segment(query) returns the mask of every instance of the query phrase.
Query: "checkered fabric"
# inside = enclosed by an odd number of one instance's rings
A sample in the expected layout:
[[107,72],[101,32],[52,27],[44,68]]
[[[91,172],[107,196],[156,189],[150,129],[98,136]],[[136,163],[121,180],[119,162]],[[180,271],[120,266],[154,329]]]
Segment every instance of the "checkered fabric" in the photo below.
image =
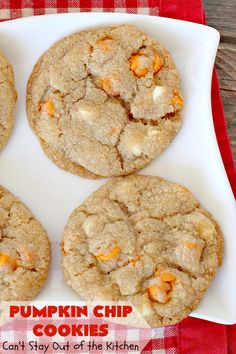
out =
[[150,0],[82,0],[78,1],[74,0],[40,0],[36,1],[24,0],[23,1],[17,0],[0,0],[0,19],[3,20],[15,19],[27,16],[61,13],[74,12],[85,12],[89,11],[96,12],[100,12],[104,11],[109,12],[121,12],[142,14],[149,15],[159,15],[159,5],[158,1]]
[[[226,326],[191,318],[187,318],[177,326],[170,326],[152,330],[153,331],[141,330],[137,328],[128,329],[124,326],[112,326],[110,332],[111,340],[115,340],[116,338],[137,341],[140,345],[143,354],[228,354],[236,354],[236,326]],[[38,0],[34,1],[28,0],[0,0],[0,21],[10,20],[27,16],[59,13],[92,11],[97,12],[122,12],[152,15],[158,15],[192,21],[194,22],[205,23],[204,13],[201,0],[78,0]],[[232,154],[229,143],[216,73],[214,70],[212,84],[213,118],[218,142],[221,153],[232,188],[236,195],[236,172],[233,163]],[[35,340],[32,336],[32,327],[35,321],[16,318],[15,320],[1,327],[0,328],[0,348],[3,340],[15,343],[24,340]],[[65,344],[66,338],[62,341],[61,337],[53,338],[47,340],[51,343],[57,340]],[[51,350],[46,353],[64,353],[67,351],[61,350]],[[72,338],[68,338],[72,345],[76,339]],[[45,344],[47,338],[43,337],[40,341]],[[69,350],[68,353],[79,353]],[[0,349],[0,354],[4,353]],[[147,338],[149,341],[146,345]]]

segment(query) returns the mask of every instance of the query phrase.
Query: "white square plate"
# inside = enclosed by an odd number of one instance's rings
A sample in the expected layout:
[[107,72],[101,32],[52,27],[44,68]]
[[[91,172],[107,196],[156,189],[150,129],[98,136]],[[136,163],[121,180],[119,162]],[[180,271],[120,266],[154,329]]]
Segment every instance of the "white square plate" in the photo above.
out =
[[90,194],[103,184],[105,180],[96,181],[79,178],[56,167],[44,154],[37,140],[28,126],[25,110],[25,95],[27,80],[38,57],[56,41],[67,35],[93,26],[126,23],[134,24],[162,42],[171,52],[181,74],[183,95],[185,99],[185,107],[182,114],[184,119],[183,127],[173,142],[163,154],[141,172],[145,174],[158,175],[188,187],[207,210],[212,213],[221,226],[225,239],[225,260],[215,279],[197,310],[193,311],[192,316],[227,324],[236,323],[236,287],[235,283],[236,263],[235,251],[236,247],[236,210],[234,198],[222,163],[215,136],[212,119],[210,94],[212,69],[219,40],[219,32],[206,26],[166,18],[114,13],[76,13],[33,17],[7,22],[0,24],[0,45],[14,67],[18,94],[16,113],[16,126],[9,142],[0,155],[0,183],[22,199],[45,226],[52,241],[52,261],[51,270],[46,285],[36,300],[47,300],[52,302],[58,300],[78,300],[77,296],[64,282],[60,268],[60,254],[59,245],[63,229],[72,210],[85,200]]

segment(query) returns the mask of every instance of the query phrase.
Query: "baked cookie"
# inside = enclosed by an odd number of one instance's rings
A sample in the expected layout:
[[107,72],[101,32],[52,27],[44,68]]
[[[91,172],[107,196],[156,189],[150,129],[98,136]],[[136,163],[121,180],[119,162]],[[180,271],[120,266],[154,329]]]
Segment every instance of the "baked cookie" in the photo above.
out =
[[40,142],[45,152],[59,167],[78,175],[93,178],[128,175],[142,168],[157,156],[168,146],[179,130],[181,123],[179,112],[183,106],[183,100],[179,88],[180,84],[178,72],[169,52],[156,40],[149,37],[138,28],[128,25],[123,25],[116,27],[101,27],[77,33],[63,39],[50,48],[38,61],[29,79],[27,90],[27,112],[30,125]]
[[8,62],[2,51],[0,49],[0,151],[4,147],[12,131],[14,123],[14,109],[17,96],[14,83],[14,76],[12,66]]
[[120,300],[131,301],[137,308],[152,327],[174,324],[190,314],[192,310],[196,308],[216,273],[217,268],[222,264],[223,244],[223,238],[219,227],[212,217],[198,202],[186,188],[158,177],[134,175],[124,178],[116,178],[107,183],[95,192],[78,208],[73,211],[64,230],[62,245],[62,268],[67,281],[79,296],[87,300]]
[[33,299],[39,292],[43,286],[48,273],[50,260],[50,243],[47,234],[40,223],[35,218],[25,205],[8,191],[0,186],[0,301],[24,301]]

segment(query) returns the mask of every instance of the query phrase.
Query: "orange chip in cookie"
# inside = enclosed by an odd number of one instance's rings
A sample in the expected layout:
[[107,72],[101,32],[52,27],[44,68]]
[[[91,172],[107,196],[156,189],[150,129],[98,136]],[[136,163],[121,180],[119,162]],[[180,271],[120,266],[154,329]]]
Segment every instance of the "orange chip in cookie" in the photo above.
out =
[[3,253],[0,253],[0,272],[6,273],[13,272],[17,267],[16,260],[7,254]]
[[162,272],[160,275],[160,279],[164,282],[171,282],[175,280],[176,279],[175,275],[171,274],[173,273],[167,272]]
[[131,72],[132,70],[136,76],[141,77],[145,76],[150,70],[150,61],[148,57],[146,55],[142,54],[138,54],[131,56],[131,58],[129,60]]
[[111,38],[102,38],[104,39],[100,39],[97,43],[97,44],[101,49],[101,50],[105,52],[110,51],[112,47],[113,41]]
[[162,268],[158,268],[155,272],[156,280],[154,278],[155,283],[148,287],[147,291],[150,299],[157,302],[164,304],[168,302],[170,299],[170,293],[172,289],[172,284],[170,284],[176,280],[176,279],[175,275],[168,271],[163,271]]
[[101,80],[101,84],[104,91],[110,96],[118,96],[119,94],[119,93],[114,87],[114,81],[117,80],[116,76],[108,76]]
[[102,253],[97,255],[96,256],[97,259],[103,262],[109,261],[118,256],[119,255],[121,250],[118,244],[116,244],[116,245],[112,250],[112,251],[106,254]]
[[152,60],[152,57],[144,53],[137,53],[139,54],[132,55],[130,59],[129,58],[130,68],[134,73],[135,75],[139,77],[139,78],[145,76],[149,71],[150,73],[153,69],[154,74],[158,72],[162,67],[163,65],[163,61],[161,57],[156,52],[154,55],[154,60]]
[[190,250],[195,249],[199,246],[195,243],[193,242],[186,242],[186,247],[190,249]]
[[47,113],[50,117],[53,117],[54,115],[55,109],[55,105],[53,101],[52,100],[48,100],[44,102],[40,105],[39,110],[39,112]]
[[163,304],[167,303],[170,299],[170,294],[169,294],[172,289],[171,285],[168,283],[161,283],[163,284],[159,284],[153,285],[151,286],[147,289],[149,298],[153,301]]
[[184,101],[182,97],[180,95],[177,90],[174,90],[174,96],[173,94],[172,104],[174,105],[175,109],[181,109],[183,107]]

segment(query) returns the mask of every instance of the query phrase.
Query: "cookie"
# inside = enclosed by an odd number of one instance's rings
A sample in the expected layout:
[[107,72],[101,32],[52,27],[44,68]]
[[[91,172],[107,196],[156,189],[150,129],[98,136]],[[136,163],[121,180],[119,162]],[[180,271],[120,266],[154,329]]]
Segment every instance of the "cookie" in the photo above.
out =
[[32,213],[23,203],[4,188],[0,186],[0,301],[21,301],[32,300],[40,291],[43,286],[48,273],[50,260],[50,243],[47,234],[38,220],[36,220]]
[[12,66],[8,62],[2,51],[0,49],[0,109],[0,151],[4,147],[12,131],[14,123],[14,109],[17,96],[14,83],[14,76]]
[[144,167],[164,150],[171,142],[176,135],[181,125],[181,118],[179,113],[183,106],[183,99],[180,92],[180,83],[179,74],[169,52],[155,39],[151,38],[138,28],[128,25],[123,25],[116,27],[101,27],[73,34],[61,40],[51,47],[37,62],[29,79],[27,90],[27,112],[30,125],[40,142],[44,151],[51,160],[63,169],[84,177],[95,178],[128,175]]
[[221,230],[211,215],[206,211],[186,188],[158,177],[133,175],[128,177],[118,177],[108,182],[95,192],[78,208],[73,211],[65,228],[61,247],[62,251],[62,267],[66,281],[78,295],[87,300],[119,300],[130,301],[141,313],[147,322],[153,327],[174,324],[189,315],[192,310],[196,308],[216,273],[217,268],[222,264],[223,242]]

